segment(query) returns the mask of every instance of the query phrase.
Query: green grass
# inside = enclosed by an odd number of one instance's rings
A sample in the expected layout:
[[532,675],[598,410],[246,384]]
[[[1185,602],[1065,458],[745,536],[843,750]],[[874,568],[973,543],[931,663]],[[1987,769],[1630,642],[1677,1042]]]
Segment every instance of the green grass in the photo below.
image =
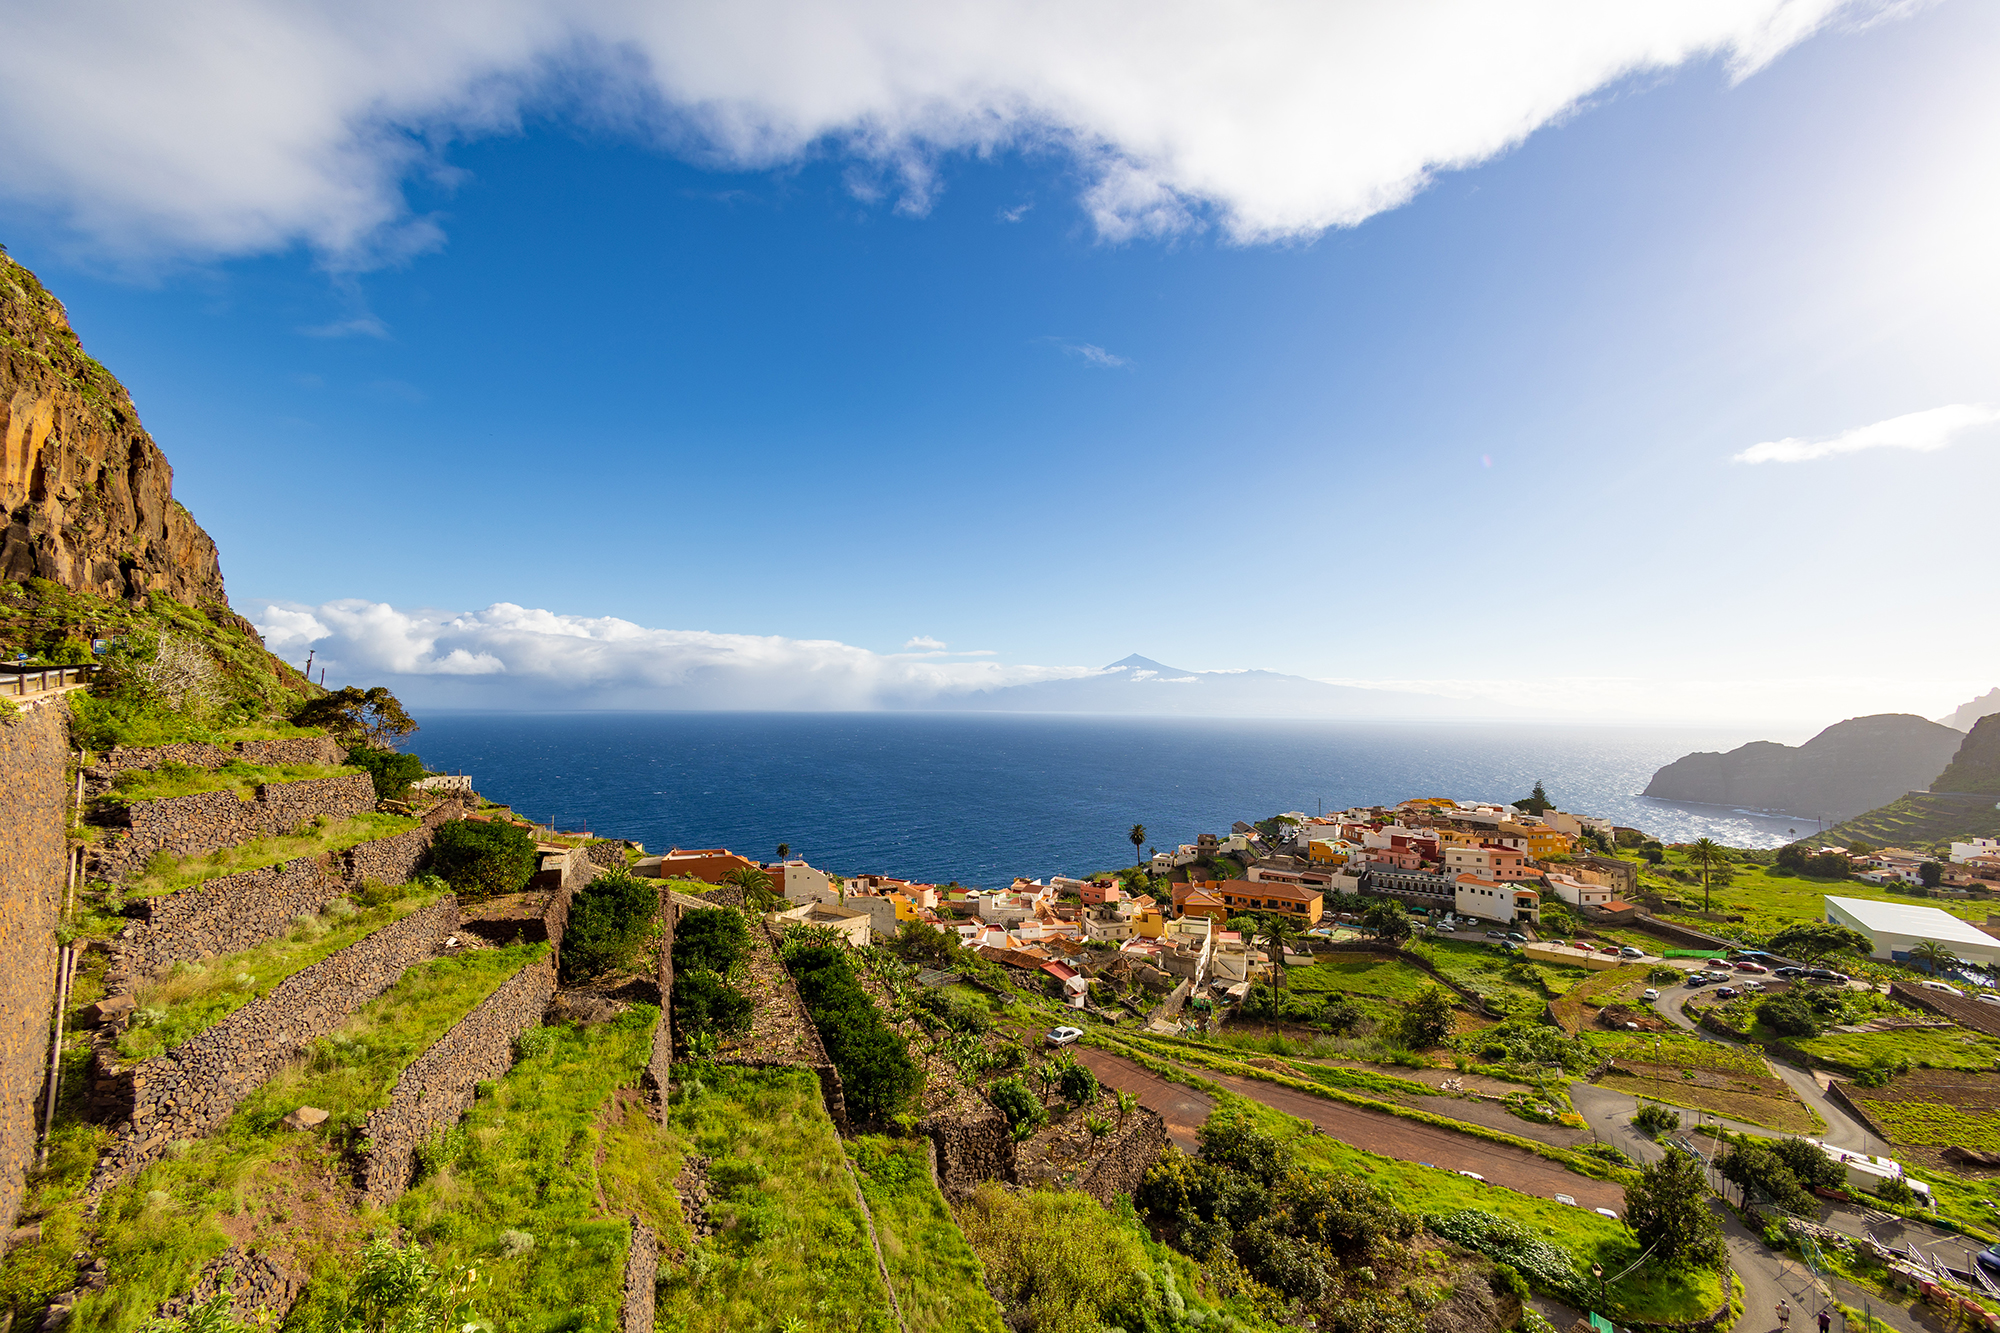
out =
[[[1761,942],[1792,924],[1826,919],[1822,898],[1829,895],[1863,900],[1932,906],[1974,922],[1984,922],[1989,903],[1975,899],[1918,898],[1851,879],[1827,879],[1798,874],[1779,867],[1733,862],[1731,882],[1715,887],[1712,897],[1715,912],[1743,916],[1742,923],[1704,921],[1699,915],[1700,895],[1698,886],[1690,893],[1686,885],[1674,885],[1661,891],[1677,893],[1690,904],[1690,909],[1661,911],[1663,919],[1679,920],[1720,935],[1731,936],[1747,933]],[[1852,970],[1845,961],[1835,960],[1830,964],[1844,971]]]
[[1310,966],[1289,968],[1286,972],[1285,988],[1302,992],[1332,992],[1370,996],[1402,1002],[1416,999],[1434,982],[1424,972],[1399,959],[1362,955],[1332,955],[1340,961],[1321,960]]
[[117,775],[108,799],[120,804],[163,799],[216,790],[231,790],[247,802],[262,785],[329,778],[363,771],[351,766],[295,764],[261,766],[233,759],[216,770],[169,763],[154,769],[127,769]]
[[[425,1156],[424,1177],[393,1209],[395,1220],[429,1246],[439,1265],[475,1267],[491,1283],[476,1298],[480,1315],[512,1333],[552,1333],[556,1330],[617,1328],[629,1234],[628,1218],[600,1207],[597,1154],[608,1145],[600,1114],[619,1088],[636,1085],[644,1069],[659,1011],[637,1004],[610,1022],[588,1026],[566,1025],[532,1029],[520,1039],[521,1060]],[[657,1170],[633,1184],[657,1187]]]
[[1907,1060],[1912,1066],[1946,1069],[1991,1070],[2000,1056],[2000,1040],[1959,1028],[1853,1033],[1829,1033],[1816,1037],[1796,1040],[1792,1043],[1814,1059],[1831,1067],[1857,1071],[1876,1064]]
[[929,1173],[925,1141],[869,1136],[850,1141],[846,1148],[856,1166],[908,1333],[1004,1333],[1000,1309],[984,1286],[981,1267]]
[[825,1114],[817,1078],[802,1068],[758,1070],[692,1063],[675,1069],[682,1090],[671,1109],[671,1127],[689,1150],[709,1157],[710,1211],[719,1231],[695,1245],[687,1263],[662,1282],[655,1326],[664,1333],[744,1333],[779,1329],[790,1318],[810,1333],[888,1333],[894,1326],[839,1141]]
[[[1591,1262],[1603,1263],[1609,1272],[1620,1272],[1638,1257],[1638,1249],[1625,1226],[1586,1210],[1475,1182],[1456,1173],[1380,1156],[1343,1143],[1330,1135],[1314,1135],[1304,1123],[1256,1102],[1225,1092],[1219,1094],[1215,1114],[1240,1112],[1286,1144],[1307,1171],[1356,1174],[1382,1185],[1403,1208],[1434,1213],[1475,1208],[1519,1222],[1535,1235],[1571,1250],[1586,1281]],[[1722,1302],[1716,1273],[1670,1274],[1643,1269],[1612,1289],[1619,1318],[1651,1322],[1684,1322],[1707,1314]]]
[[252,949],[199,962],[176,964],[167,977],[141,981],[134,994],[138,1008],[131,1026],[118,1038],[119,1055],[128,1060],[141,1060],[161,1055],[252,1001],[266,996],[284,980],[437,899],[437,892],[414,885],[382,890],[388,899],[347,916],[328,910],[297,925],[288,937],[263,943]]
[[1540,1014],[1548,998],[1562,994],[1588,975],[1585,969],[1548,966],[1532,962],[1489,945],[1449,940],[1423,942],[1416,951],[1428,958],[1441,974],[1489,999],[1512,1015]]
[[[358,1127],[368,1111],[384,1104],[401,1071],[505,980],[547,951],[544,945],[477,951],[415,967],[384,995],[357,1011],[343,1031],[315,1043],[308,1057],[252,1093],[212,1137],[187,1144],[102,1196],[95,1219],[84,1218],[76,1199],[55,1206],[58,1232],[107,1262],[118,1280],[106,1291],[79,1300],[70,1327],[81,1330],[129,1331],[146,1321],[160,1302],[188,1289],[203,1263],[226,1248],[233,1233],[320,1254],[355,1239],[359,1225],[345,1199],[352,1172],[342,1136]],[[302,1104],[333,1113],[323,1133],[299,1134],[281,1129],[280,1118]]]
[[1944,1146],[1954,1145],[1982,1151],[2000,1151],[2000,1115],[1990,1110],[1969,1114],[1954,1106],[1938,1103],[1883,1100],[1866,1102],[1868,1115],[1886,1130],[1890,1139],[1897,1144]]
[[245,872],[293,860],[342,851],[361,843],[387,838],[422,826],[418,818],[368,812],[340,820],[317,819],[306,831],[294,834],[261,836],[203,856],[178,858],[163,853],[155,857],[140,875],[129,878],[122,887],[127,897],[149,897],[181,891],[211,879]]
[[1583,1034],[1583,1039],[1596,1049],[1613,1058],[1645,1064],[1660,1062],[1685,1068],[1713,1070],[1754,1078],[1768,1078],[1772,1076],[1760,1053],[1754,1049],[1708,1041],[1677,1033],[1621,1033],[1592,1030]]

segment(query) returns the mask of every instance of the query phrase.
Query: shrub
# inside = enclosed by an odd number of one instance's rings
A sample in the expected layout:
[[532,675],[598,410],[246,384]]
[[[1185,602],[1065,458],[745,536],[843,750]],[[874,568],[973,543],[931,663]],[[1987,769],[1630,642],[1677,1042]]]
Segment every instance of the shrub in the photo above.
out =
[[1066,1102],[1072,1106],[1080,1106],[1094,1100],[1098,1092],[1098,1083],[1092,1071],[1086,1066],[1072,1059],[1061,1067],[1057,1077],[1057,1090]]
[[732,908],[690,909],[682,913],[675,930],[672,959],[676,969],[702,969],[725,975],[746,956],[750,947],[750,937],[742,914]]
[[922,1074],[909,1057],[904,1042],[885,1022],[857,978],[844,951],[833,947],[801,950],[788,961],[808,1011],[833,1064],[840,1073],[848,1107],[861,1120],[882,1120],[899,1110],[921,1085]]
[[1811,1037],[1819,1035],[1823,1031],[1824,1021],[1803,992],[1796,989],[1763,999],[1757,1006],[1757,1017],[1768,1027],[1782,1036],[1795,1037]]
[[536,870],[537,850],[533,837],[524,828],[501,820],[468,820],[447,821],[434,832],[429,855],[432,870],[464,898],[472,900],[522,891]]
[[1655,1138],[1662,1134],[1678,1130],[1682,1124],[1680,1115],[1663,1105],[1649,1103],[1639,1108],[1632,1118],[1633,1126]]
[[569,984],[601,976],[626,964],[645,936],[658,911],[658,889],[653,881],[639,879],[622,870],[612,870],[595,878],[572,901],[559,959],[563,982]]
[[918,1003],[927,1011],[941,1019],[946,1026],[956,1031],[978,1034],[988,1031],[991,1026],[991,1015],[986,1005],[941,988],[924,990],[918,997]]
[[347,762],[366,771],[370,775],[378,799],[398,799],[411,784],[422,778],[425,772],[422,760],[417,755],[376,748],[365,744],[348,747]]
[[1840,853],[1830,852],[1816,853],[1807,858],[1804,867],[1806,873],[1816,877],[1845,879],[1849,874],[1851,867],[1846,857]]
[[699,1033],[737,1033],[747,1028],[753,1010],[749,998],[729,985],[715,973],[704,969],[676,970],[672,987],[672,1013],[674,1024],[684,1037],[690,1038]]
[[1886,1178],[1875,1191],[1876,1195],[1884,1201],[1896,1206],[1907,1207],[1916,1202],[1916,1194],[1909,1184],[1900,1176]]
[[1016,1077],[997,1079],[990,1087],[989,1096],[994,1106],[1005,1115],[1015,1138],[1019,1140],[1029,1137],[1048,1118],[1042,1105],[1022,1080]]
[[1493,1290],[1497,1293],[1508,1295],[1524,1301],[1530,1296],[1531,1290],[1528,1283],[1512,1265],[1503,1262],[1495,1264],[1490,1281]]

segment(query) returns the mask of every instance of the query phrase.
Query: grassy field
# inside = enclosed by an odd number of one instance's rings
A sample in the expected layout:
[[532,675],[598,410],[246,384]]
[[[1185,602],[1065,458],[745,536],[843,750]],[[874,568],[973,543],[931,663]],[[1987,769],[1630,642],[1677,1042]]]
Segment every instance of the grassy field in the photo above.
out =
[[142,873],[126,880],[122,887],[126,897],[145,897],[177,892],[214,878],[245,872],[297,859],[341,851],[361,843],[386,838],[420,827],[419,819],[371,812],[340,820],[317,819],[304,833],[260,836],[204,856],[177,858],[162,853],[151,860]]
[[1422,970],[1394,957],[1335,954],[1308,966],[1286,969],[1285,988],[1306,992],[1336,992],[1354,995],[1365,995],[1402,1002],[1416,999],[1433,982]]
[[1592,1031],[1583,1039],[1617,1062],[1614,1070],[1595,1080],[1600,1086],[1690,1109],[1703,1110],[1740,1121],[1795,1134],[1818,1133],[1827,1126],[1783,1080],[1769,1071],[1757,1049],[1704,1041],[1675,1033],[1604,1033]]
[[1551,1003],[1550,1011],[1565,1030],[1574,1035],[1596,1022],[1597,1011],[1610,1002],[1636,1004],[1638,995],[1651,984],[1647,980],[1648,966],[1643,964],[1628,964],[1593,974],[1589,979],[1574,986],[1560,999]]
[[294,765],[258,766],[235,759],[214,770],[168,762],[155,769],[129,769],[117,774],[107,799],[122,804],[169,798],[216,790],[230,790],[248,802],[261,785],[328,778],[363,771],[350,766]]
[[1884,1130],[1887,1137],[1897,1145],[1944,1147],[1954,1145],[1976,1150],[2000,1152],[2000,1075],[1991,1071],[1963,1072],[1916,1068],[1877,1089],[1845,1084],[1846,1097],[1862,1105],[1871,1119]]
[[436,899],[436,892],[412,885],[362,894],[379,901],[356,912],[345,898],[298,926],[286,938],[269,941],[250,950],[193,963],[178,963],[166,977],[141,980],[135,992],[137,1007],[132,1025],[119,1038],[119,1054],[129,1060],[159,1056],[250,1002],[268,995],[280,982]]
[[823,1109],[818,1081],[810,1071],[691,1064],[676,1067],[682,1091],[671,1110],[672,1129],[689,1151],[709,1158],[710,1210],[718,1232],[694,1245],[687,1263],[662,1284],[656,1327],[666,1333],[704,1333],[785,1327],[822,1333],[850,1330],[888,1333],[894,1326],[838,1138]]
[[[476,951],[413,968],[385,994],[358,1011],[342,1031],[315,1044],[309,1056],[250,1095],[213,1137],[188,1143],[104,1195],[94,1218],[86,1218],[77,1199],[56,1206],[58,1240],[102,1257],[119,1280],[108,1290],[79,1300],[69,1326],[78,1330],[129,1330],[143,1325],[160,1302],[188,1289],[202,1265],[235,1239],[285,1247],[307,1256],[351,1250],[363,1237],[364,1223],[345,1202],[352,1171],[341,1134],[359,1126],[367,1111],[383,1104],[401,1071],[502,982],[546,952],[544,945]],[[280,1128],[280,1118],[302,1104],[333,1113],[322,1133],[298,1134]],[[39,1249],[54,1240],[46,1228],[44,1240],[21,1249]]]
[[[637,1004],[606,1024],[531,1028],[518,1042],[522,1059],[424,1157],[424,1177],[393,1209],[395,1220],[428,1245],[438,1264],[476,1267],[490,1283],[477,1298],[481,1316],[514,1333],[544,1333],[584,1327],[616,1328],[629,1235],[628,1218],[600,1203],[600,1188],[609,1203],[607,1122],[623,1123],[613,1100],[619,1088],[636,1086],[648,1056],[659,1011]],[[675,1160],[656,1160],[652,1169],[624,1182],[627,1190],[670,1188]],[[606,1171],[598,1169],[599,1152],[607,1153]]]
[[1960,1028],[1922,1029],[1857,1033],[1827,1033],[1817,1037],[1795,1040],[1793,1044],[1817,1061],[1829,1067],[1853,1072],[1879,1065],[1908,1062],[1911,1067],[1956,1070],[1992,1070],[2000,1058],[2000,1040]]
[[856,1167],[905,1324],[910,1333],[1005,1333],[999,1308],[985,1288],[980,1264],[929,1174],[923,1139],[901,1140],[880,1136],[863,1136],[845,1145]]
[[[1402,1207],[1427,1213],[1476,1208],[1521,1223],[1537,1236],[1569,1249],[1585,1276],[1592,1261],[1604,1264],[1609,1272],[1623,1271],[1639,1254],[1626,1228],[1593,1212],[1478,1183],[1456,1173],[1380,1156],[1344,1144],[1329,1135],[1314,1135],[1304,1123],[1250,1100],[1223,1092],[1215,1111],[1240,1112],[1286,1144],[1308,1171],[1353,1173],[1385,1186]],[[1719,1279],[1715,1273],[1669,1274],[1643,1269],[1612,1290],[1620,1317],[1651,1322],[1682,1322],[1708,1314],[1721,1302]]]

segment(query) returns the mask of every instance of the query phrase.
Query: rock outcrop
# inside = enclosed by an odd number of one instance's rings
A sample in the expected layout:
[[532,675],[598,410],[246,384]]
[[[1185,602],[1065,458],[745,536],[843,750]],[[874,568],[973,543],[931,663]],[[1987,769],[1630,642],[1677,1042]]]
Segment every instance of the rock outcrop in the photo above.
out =
[[1952,713],[1938,719],[1941,724],[1952,727],[1962,732],[1970,733],[1981,718],[2000,713],[2000,686],[1962,705]]
[[83,350],[62,306],[27,269],[0,253],[0,504],[7,522],[0,544],[0,577],[16,583],[34,576],[101,597],[137,602],[156,591],[187,604],[226,600],[215,543],[172,496],[172,468],[142,425],[126,388]]
[[1832,725],[1798,748],[1771,742],[1752,742],[1726,753],[1697,752],[1657,770],[1643,795],[1660,799],[1779,812],[1810,818],[1837,819],[1877,808],[1911,791],[1926,788],[1966,738],[1952,728],[1909,714],[1883,714],[1851,719]]
[[1989,715],[1980,719],[1965,738],[1951,762],[1930,786],[1930,791],[1942,793],[1967,793],[2000,795],[2000,715]]

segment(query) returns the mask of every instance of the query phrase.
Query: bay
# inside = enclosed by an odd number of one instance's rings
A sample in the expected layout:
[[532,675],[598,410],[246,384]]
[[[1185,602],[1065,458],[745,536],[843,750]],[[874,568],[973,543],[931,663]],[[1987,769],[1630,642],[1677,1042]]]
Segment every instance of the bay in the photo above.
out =
[[480,793],[557,827],[639,840],[650,849],[720,846],[768,860],[781,842],[823,869],[992,887],[1021,875],[1080,874],[1132,864],[1131,825],[1145,824],[1150,846],[1165,848],[1285,810],[1330,810],[1430,795],[1503,802],[1525,796],[1539,779],[1562,809],[1609,818],[1673,842],[1708,836],[1731,845],[1769,848],[1814,830],[1811,821],[1649,800],[1638,795],[1656,768],[1694,749],[1726,749],[1757,736],[1695,729],[891,713],[501,713],[420,711],[422,729],[409,745],[437,770],[470,772]]

